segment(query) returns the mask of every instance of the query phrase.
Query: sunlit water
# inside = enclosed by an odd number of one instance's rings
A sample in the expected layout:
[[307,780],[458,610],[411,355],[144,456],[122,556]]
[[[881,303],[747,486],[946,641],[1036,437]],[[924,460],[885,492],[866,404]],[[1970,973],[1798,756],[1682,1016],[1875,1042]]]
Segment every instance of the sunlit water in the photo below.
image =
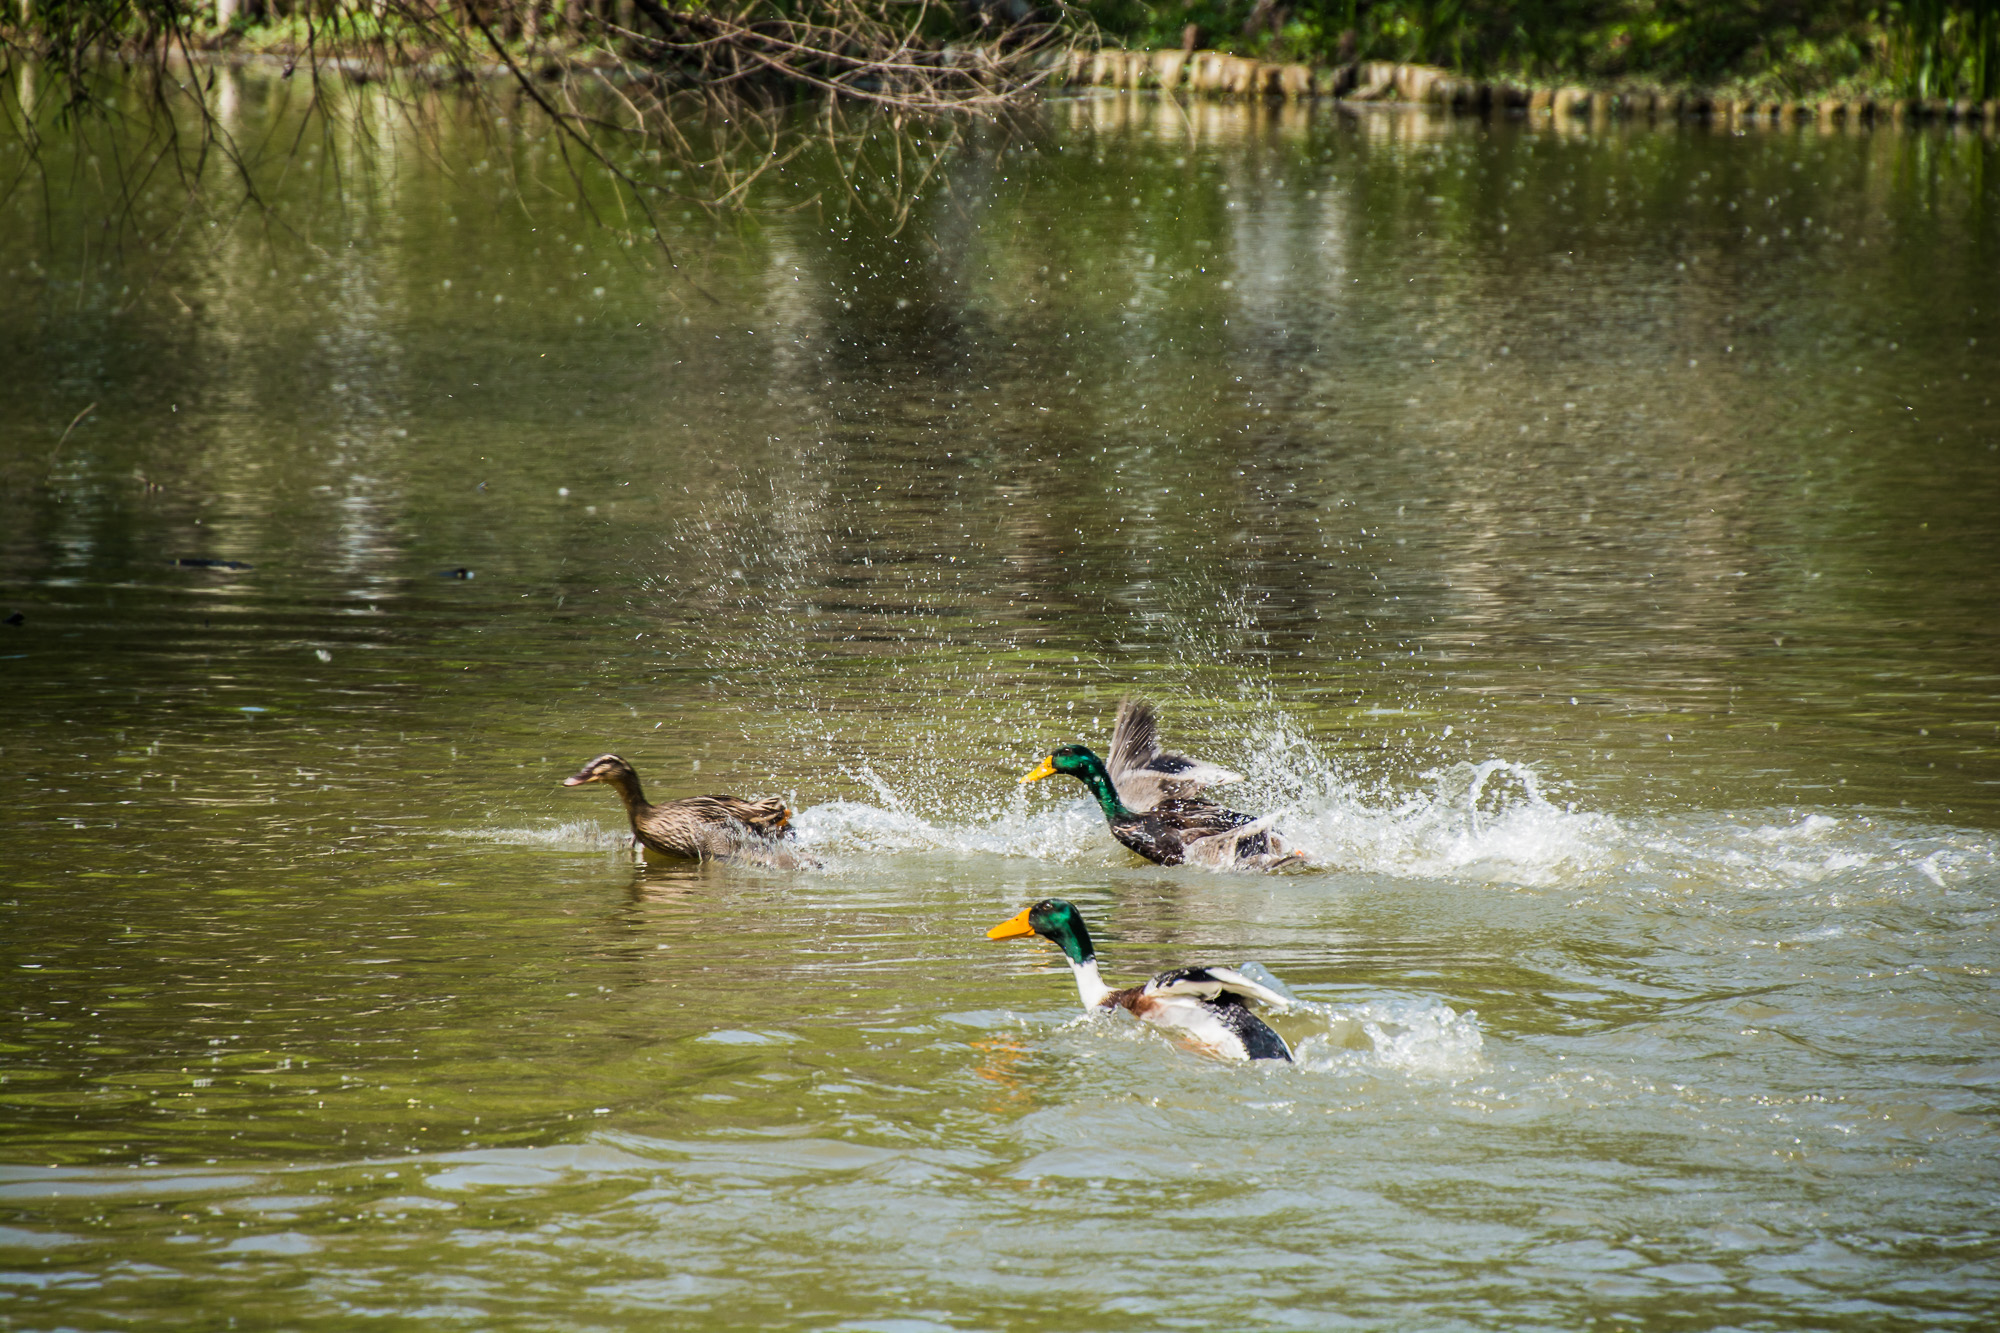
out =
[[[16,192],[0,229],[0,615],[0,750],[8,779],[0,885],[0,1320],[9,1326],[1010,1328],[1978,1328],[1998,1319],[2000,748],[2000,164],[1992,137],[1623,127],[1583,134],[1397,114],[1265,112],[1114,99],[1059,103],[1010,133],[975,131],[901,229],[827,206],[727,229],[670,208],[679,272],[488,168],[488,143],[445,136],[449,173],[390,125],[369,176],[353,143],[311,138],[280,187],[288,230],[243,217],[112,250],[97,194]],[[1125,692],[1160,700],[1169,742],[1247,773],[1230,802],[1273,812],[1315,866],[1269,877],[1146,867],[1119,849],[1079,791],[1013,781],[1055,742],[1102,742]],[[1193,961],[1259,961],[1304,1001],[1273,1020],[1300,1056],[1293,1068],[1220,1065],[1131,1023],[1083,1019],[1053,948],[984,940],[984,927],[1051,894],[1083,906],[1114,980]],[[822,872],[634,866],[610,794],[559,779],[607,748],[633,759],[656,794],[784,792]],[[806,154],[762,200],[837,194],[824,155]],[[243,128],[290,125],[275,85],[245,81]],[[552,146],[516,125],[512,150],[545,167]]]

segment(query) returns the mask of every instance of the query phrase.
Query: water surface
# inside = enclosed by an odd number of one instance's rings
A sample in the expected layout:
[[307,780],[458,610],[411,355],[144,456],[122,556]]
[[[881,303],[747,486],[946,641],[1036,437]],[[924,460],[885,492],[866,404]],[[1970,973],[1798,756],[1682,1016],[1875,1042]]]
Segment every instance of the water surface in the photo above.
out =
[[[970,134],[899,226],[886,202],[841,208],[830,154],[811,150],[769,181],[752,220],[665,209],[672,256],[593,224],[554,188],[553,145],[522,119],[488,137],[445,115],[440,160],[388,115],[372,148],[336,133],[266,162],[278,220],[249,211],[134,240],[64,150],[71,188],[9,196],[0,241],[0,613],[0,747],[10,779],[0,883],[0,1273],[13,1323],[495,1326],[1657,1328],[1979,1327],[1996,1317],[1999,840],[2000,146],[1975,134],[1599,129],[1101,98]],[[1231,803],[1281,815],[1317,868],[1266,878],[1136,864],[1073,789],[1013,782],[1053,743],[1102,740],[1125,693],[1160,700],[1170,741],[1247,773]],[[1058,954],[981,932],[1048,894],[1081,904],[1116,979],[1199,960],[1263,962],[1307,1001],[1275,1022],[1301,1057],[1293,1069],[1221,1066],[1129,1025],[1081,1021]],[[608,792],[558,783],[604,749],[633,759],[655,793],[785,793],[823,873],[634,866]],[[295,125],[285,88],[246,75],[231,112],[247,135]]]

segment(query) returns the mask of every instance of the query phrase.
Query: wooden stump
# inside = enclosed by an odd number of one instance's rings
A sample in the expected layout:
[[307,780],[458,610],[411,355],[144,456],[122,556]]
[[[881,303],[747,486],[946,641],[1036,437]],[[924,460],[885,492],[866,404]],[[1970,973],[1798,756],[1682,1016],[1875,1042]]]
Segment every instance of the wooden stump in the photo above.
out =
[[1588,114],[1591,107],[1592,95],[1588,90],[1570,87],[1555,91],[1551,104],[1551,112],[1558,120]]

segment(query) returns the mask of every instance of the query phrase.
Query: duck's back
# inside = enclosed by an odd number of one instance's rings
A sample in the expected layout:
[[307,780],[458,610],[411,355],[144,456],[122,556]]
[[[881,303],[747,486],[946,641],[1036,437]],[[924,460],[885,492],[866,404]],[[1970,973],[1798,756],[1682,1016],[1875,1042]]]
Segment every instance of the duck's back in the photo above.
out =
[[782,800],[774,797],[751,801],[726,794],[709,794],[661,803],[632,818],[634,833],[648,848],[671,855],[698,859],[728,856],[741,848],[746,835],[768,838],[781,836],[789,829],[790,811]]
[[791,812],[782,799],[776,797],[748,800],[724,794],[690,798],[690,803],[699,803],[717,813],[709,817],[717,821],[732,820],[757,833],[767,836],[776,836],[788,830]]
[[1256,822],[1255,817],[1200,799],[1165,800],[1151,810],[1112,825],[1115,837],[1130,849],[1158,864],[1177,865],[1184,861],[1188,844]]

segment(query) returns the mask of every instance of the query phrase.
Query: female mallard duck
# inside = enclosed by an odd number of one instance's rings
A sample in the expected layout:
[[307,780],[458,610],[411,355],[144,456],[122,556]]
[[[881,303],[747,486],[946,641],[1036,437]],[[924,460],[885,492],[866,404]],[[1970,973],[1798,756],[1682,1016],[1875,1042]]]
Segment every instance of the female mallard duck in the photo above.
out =
[[1158,739],[1156,713],[1149,703],[1127,699],[1120,704],[1105,764],[1123,803],[1133,812],[1147,812],[1164,800],[1194,798],[1206,786],[1242,781],[1242,775],[1216,765],[1163,751]]
[[1041,900],[986,932],[990,940],[1038,935],[1056,943],[1068,958],[1085,1010],[1124,1009],[1139,1019],[1182,1032],[1200,1046],[1226,1059],[1291,1061],[1291,1052],[1281,1037],[1246,1006],[1249,999],[1284,1008],[1290,999],[1230,968],[1215,966],[1183,968],[1158,974],[1142,985],[1113,991],[1100,978],[1091,938],[1080,911],[1063,899]]
[[772,840],[788,836],[791,812],[779,797],[752,801],[725,794],[702,795],[658,804],[648,803],[634,767],[615,754],[603,754],[563,781],[568,787],[603,781],[617,791],[625,806],[636,843],[651,852],[667,856],[700,860],[733,858],[763,861],[788,867],[817,864],[798,853],[773,849]]
[[1093,792],[1117,840],[1146,859],[1161,865],[1200,864],[1224,868],[1270,869],[1304,859],[1301,853],[1289,850],[1274,829],[1276,816],[1254,817],[1199,798],[1162,799],[1144,812],[1129,807],[1102,761],[1084,745],[1068,745],[1055,750],[1019,781],[1024,784],[1062,773],[1078,778]]

